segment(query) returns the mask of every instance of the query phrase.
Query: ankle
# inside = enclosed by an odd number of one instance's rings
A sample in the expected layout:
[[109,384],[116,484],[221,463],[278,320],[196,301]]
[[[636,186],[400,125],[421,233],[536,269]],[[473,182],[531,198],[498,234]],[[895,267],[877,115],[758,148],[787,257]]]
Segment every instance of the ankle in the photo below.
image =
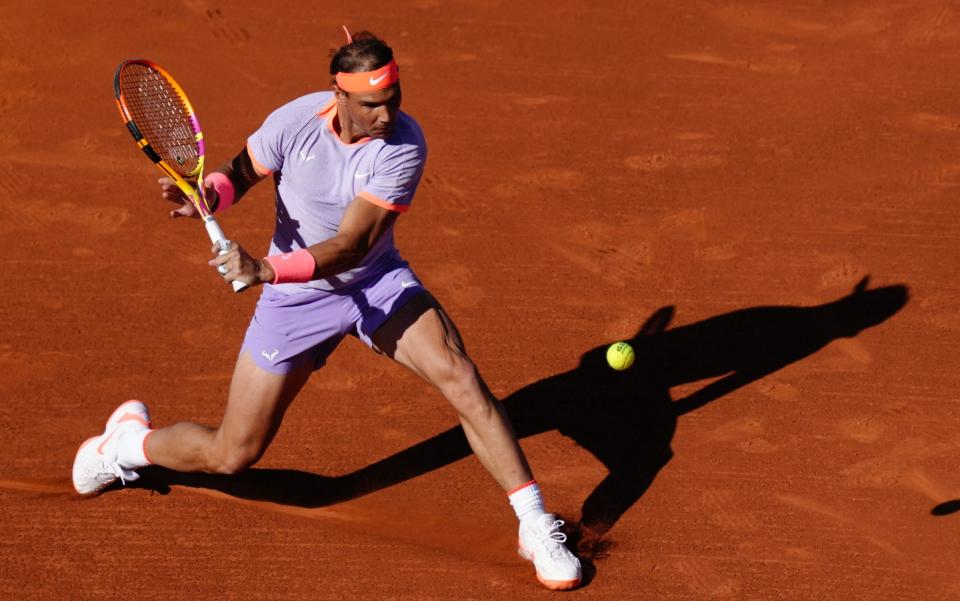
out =
[[146,444],[147,438],[155,431],[148,429],[138,429],[121,432],[117,437],[117,460],[121,467],[128,469],[138,469],[152,464],[146,452]]
[[523,524],[527,523],[531,520],[535,520],[546,513],[544,506],[543,498],[536,480],[531,480],[509,493],[508,497],[511,504],[519,521]]

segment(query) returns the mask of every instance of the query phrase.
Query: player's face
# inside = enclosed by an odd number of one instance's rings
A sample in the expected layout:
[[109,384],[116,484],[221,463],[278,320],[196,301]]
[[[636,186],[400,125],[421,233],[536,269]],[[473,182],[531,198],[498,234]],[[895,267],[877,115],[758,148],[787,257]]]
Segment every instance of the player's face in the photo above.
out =
[[346,101],[345,106],[354,127],[354,134],[364,135],[374,138],[386,139],[392,134],[395,128],[401,100],[401,92],[399,82],[389,87],[372,92],[346,94]]

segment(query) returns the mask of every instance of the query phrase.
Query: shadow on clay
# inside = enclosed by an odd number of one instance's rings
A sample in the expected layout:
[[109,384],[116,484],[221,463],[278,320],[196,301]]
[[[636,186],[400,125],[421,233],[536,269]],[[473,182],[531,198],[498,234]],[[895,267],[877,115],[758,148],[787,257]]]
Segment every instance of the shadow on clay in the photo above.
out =
[[932,508],[930,514],[936,516],[944,516],[953,514],[960,510],[960,499],[954,499],[939,504]]
[[[540,380],[502,399],[520,439],[555,429],[594,455],[609,472],[582,504],[580,520],[572,526],[571,539],[585,561],[585,576],[593,572],[591,561],[608,553],[609,543],[605,535],[644,493],[673,455],[671,445],[678,418],[817,351],[835,339],[853,336],[890,318],[908,302],[908,289],[901,285],[870,289],[865,277],[847,297],[813,307],[780,306],[754,307],[723,314],[693,324],[669,328],[675,309],[669,306],[654,312],[629,341],[637,352],[633,367],[619,373],[606,366],[606,344],[585,352],[577,368]],[[165,492],[172,485],[213,489],[241,498],[310,508],[326,506],[362,496],[453,463],[471,454],[461,428],[453,428],[354,472],[337,476],[325,476],[296,470],[252,469],[235,476],[179,473],[159,468],[146,468],[134,486]],[[674,400],[669,393],[673,386],[716,378],[686,397]]]

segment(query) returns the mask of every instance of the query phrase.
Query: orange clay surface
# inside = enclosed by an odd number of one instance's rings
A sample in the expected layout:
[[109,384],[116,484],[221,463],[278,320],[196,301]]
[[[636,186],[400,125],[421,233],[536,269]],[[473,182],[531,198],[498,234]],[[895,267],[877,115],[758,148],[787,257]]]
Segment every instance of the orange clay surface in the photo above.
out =
[[[137,485],[83,501],[71,491],[73,452],[125,398],[147,401],[157,426],[188,419],[215,426],[221,415],[233,364],[259,291],[234,296],[206,264],[209,245],[199,222],[170,221],[151,166],[122,126],[111,96],[114,69],[123,58],[148,57],[169,68],[187,88],[203,122],[214,166],[233,155],[271,110],[301,94],[327,87],[327,52],[342,41],[341,24],[374,31],[392,44],[402,69],[404,109],[420,121],[430,143],[430,159],[413,209],[398,221],[400,250],[454,317],[491,388],[504,399],[551,508],[566,518],[585,564],[586,583],[572,598],[676,600],[733,599],[960,599],[960,415],[957,410],[960,240],[960,10],[949,2],[601,2],[416,1],[353,4],[186,0],[142,3],[27,2],[4,8],[0,47],[0,234],[4,280],[0,302],[0,599],[60,599],[543,599],[549,596],[515,552],[515,520],[502,492],[467,451],[453,411],[432,388],[354,340],[346,341],[293,405],[272,447],[253,471],[233,479],[182,475],[151,468]],[[228,235],[256,253],[266,252],[273,221],[272,191],[264,184],[221,219]],[[633,340],[638,361],[624,374],[603,366],[603,349],[620,338]]]

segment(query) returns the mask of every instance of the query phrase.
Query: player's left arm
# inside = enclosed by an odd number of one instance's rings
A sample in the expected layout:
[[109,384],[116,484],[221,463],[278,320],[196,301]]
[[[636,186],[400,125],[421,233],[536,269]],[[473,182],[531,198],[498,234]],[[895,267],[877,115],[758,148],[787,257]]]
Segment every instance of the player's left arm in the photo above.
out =
[[[227,176],[234,191],[234,205],[255,185],[269,176],[271,172],[265,168],[258,167],[245,145],[230,162],[223,165],[215,171]],[[206,189],[213,192],[213,185]],[[220,202],[218,195],[214,202]]]
[[[245,146],[231,161],[208,173],[203,183],[205,195],[213,212],[218,211],[221,198],[211,176],[215,173],[220,173],[227,177],[233,190],[232,204],[236,204],[252,187],[270,175],[270,171],[258,168]],[[162,197],[168,200],[179,204],[180,208],[171,211],[170,217],[199,217],[198,213],[172,179],[168,177],[161,177],[158,181],[161,187]]]

